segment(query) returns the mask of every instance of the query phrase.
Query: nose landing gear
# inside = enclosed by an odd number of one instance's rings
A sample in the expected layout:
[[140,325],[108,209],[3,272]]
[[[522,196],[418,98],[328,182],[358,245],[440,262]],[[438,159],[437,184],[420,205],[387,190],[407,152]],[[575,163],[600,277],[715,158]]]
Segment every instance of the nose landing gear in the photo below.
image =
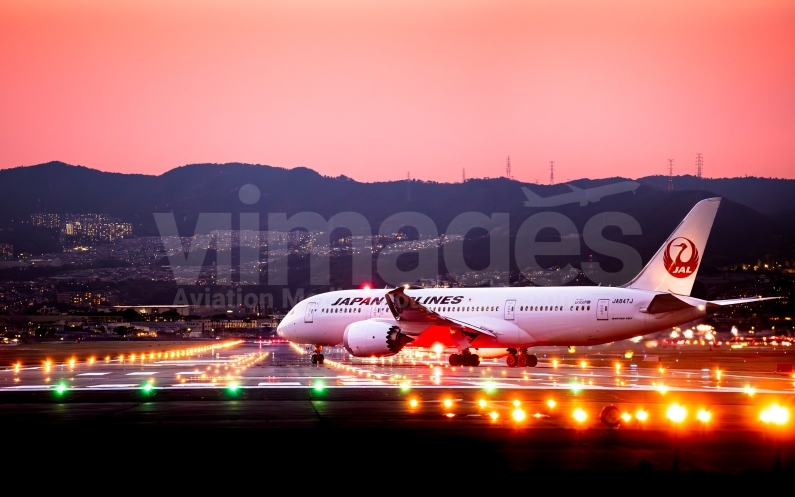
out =
[[536,367],[538,360],[535,355],[527,353],[527,349],[523,348],[517,352],[515,349],[509,349],[509,354],[506,358],[506,365],[509,367]]
[[321,352],[323,347],[319,345],[315,345],[315,351],[311,356],[311,363],[314,365],[323,365],[324,363],[324,356]]

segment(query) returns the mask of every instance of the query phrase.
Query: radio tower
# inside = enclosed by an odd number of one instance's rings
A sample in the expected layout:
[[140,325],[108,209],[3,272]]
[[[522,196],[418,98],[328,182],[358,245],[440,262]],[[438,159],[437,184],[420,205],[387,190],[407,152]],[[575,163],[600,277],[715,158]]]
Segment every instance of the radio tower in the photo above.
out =
[[465,183],[466,181],[466,169],[464,168],[462,168],[462,183]]
[[550,161],[550,183],[548,184],[553,185],[554,183],[554,161]]
[[509,180],[512,179],[513,179],[511,173],[511,167],[510,156],[507,157],[506,166],[506,176]]
[[674,159],[669,159],[668,162],[669,162],[668,169],[668,191],[673,191],[673,171]]
[[701,153],[697,153],[696,164],[696,177],[700,179],[702,178],[703,160],[702,154]]

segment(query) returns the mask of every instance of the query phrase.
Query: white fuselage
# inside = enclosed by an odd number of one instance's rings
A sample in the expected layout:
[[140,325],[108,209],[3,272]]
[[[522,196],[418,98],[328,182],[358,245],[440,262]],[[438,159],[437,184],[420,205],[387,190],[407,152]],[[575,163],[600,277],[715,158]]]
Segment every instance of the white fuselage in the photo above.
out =
[[[434,288],[405,290],[406,294],[427,308],[443,316],[490,330],[494,336],[480,335],[469,344],[474,348],[520,348],[538,346],[561,346],[596,345],[664,330],[706,316],[705,306],[699,305],[676,311],[650,314],[645,311],[654,297],[662,292],[626,288],[596,287],[577,287]],[[330,346],[342,344],[345,329],[353,322],[371,319],[390,321],[401,327],[404,333],[418,338],[412,346],[431,346],[420,336],[426,334],[437,342],[444,333],[430,333],[432,326],[415,323],[402,323],[395,321],[384,296],[389,290],[362,289],[331,292],[308,298],[295,306],[278,326],[278,335],[296,343]]]

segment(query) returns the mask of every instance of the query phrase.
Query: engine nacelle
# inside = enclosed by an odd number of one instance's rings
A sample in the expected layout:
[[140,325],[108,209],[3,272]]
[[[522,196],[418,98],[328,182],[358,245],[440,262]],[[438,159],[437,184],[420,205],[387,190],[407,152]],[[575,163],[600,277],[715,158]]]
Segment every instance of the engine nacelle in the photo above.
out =
[[347,351],[355,357],[381,357],[395,355],[406,345],[414,340],[414,339],[402,333],[399,327],[388,322],[368,320],[351,323],[346,329],[343,336],[343,344]]

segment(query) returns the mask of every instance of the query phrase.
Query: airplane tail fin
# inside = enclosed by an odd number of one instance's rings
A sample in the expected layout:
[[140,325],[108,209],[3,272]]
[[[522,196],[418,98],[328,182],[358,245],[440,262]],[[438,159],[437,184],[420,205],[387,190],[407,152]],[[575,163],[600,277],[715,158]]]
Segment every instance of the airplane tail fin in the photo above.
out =
[[541,201],[544,200],[540,196],[536,194],[526,187],[521,187],[522,190],[528,200],[524,205],[532,207],[540,205]]
[[667,292],[682,295],[690,295],[701,260],[721,198],[710,198],[698,202],[639,274],[625,286],[631,288]]

